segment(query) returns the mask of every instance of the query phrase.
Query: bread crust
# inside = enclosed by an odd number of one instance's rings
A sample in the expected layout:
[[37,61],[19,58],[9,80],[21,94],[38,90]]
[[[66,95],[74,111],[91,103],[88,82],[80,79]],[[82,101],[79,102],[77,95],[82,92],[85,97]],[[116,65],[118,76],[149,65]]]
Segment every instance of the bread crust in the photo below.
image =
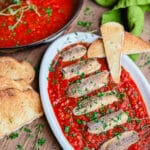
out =
[[23,80],[28,83],[30,84],[34,80],[35,74],[35,72],[31,64],[25,61],[20,62],[13,58],[9,57],[1,57],[0,60],[0,76],[3,76],[9,78],[13,80]]
[[[125,37],[123,49],[122,54],[133,54],[146,52],[150,52],[150,43],[143,40],[143,39],[132,34],[127,32],[125,32]],[[96,40],[89,46],[87,54],[89,58],[96,58],[94,57],[102,58],[106,57],[105,50],[104,52],[104,47],[102,39],[98,39]]]
[[43,115],[43,111],[42,109],[39,95],[33,90],[28,90],[24,92],[21,91],[17,89],[9,89],[1,91],[0,92],[0,138],[5,137],[3,136],[8,135],[12,132],[27,124],[31,122],[37,118],[41,117]]
[[0,109],[0,138],[5,137],[3,136],[8,135],[12,132],[13,132],[23,126],[42,116],[43,115],[43,111],[41,103],[39,94],[32,88],[30,84],[34,79],[35,75],[35,72],[31,64],[25,61],[20,62],[10,57],[0,57]]
[[124,28],[121,24],[114,22],[108,22],[110,23],[103,24],[100,29],[102,34],[104,46],[106,56],[108,64],[112,78],[115,83],[119,83],[120,82],[121,66],[121,52],[123,51],[124,37]]

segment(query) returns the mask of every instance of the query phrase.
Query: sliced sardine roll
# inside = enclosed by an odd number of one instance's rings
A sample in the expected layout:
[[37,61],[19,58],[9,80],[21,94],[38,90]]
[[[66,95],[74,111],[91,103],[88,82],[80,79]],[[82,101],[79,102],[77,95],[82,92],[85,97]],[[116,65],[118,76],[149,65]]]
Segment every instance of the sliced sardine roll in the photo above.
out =
[[102,145],[99,149],[100,150],[127,150],[131,145],[136,143],[137,141],[138,143],[139,138],[138,133],[135,131],[127,131],[123,133],[118,137],[115,137],[109,140]]
[[62,71],[65,79],[69,79],[77,76],[82,74],[86,74],[84,75],[92,73],[100,69],[101,66],[96,59],[90,59],[86,61],[80,61],[76,64],[71,65],[64,68],[63,69]]
[[118,101],[118,99],[115,95],[111,93],[112,94],[108,94],[111,92],[107,92],[102,94],[104,95],[100,97],[98,96],[93,96],[83,100],[73,109],[73,114],[77,116],[88,113],[95,110],[105,106],[111,104],[116,101]]
[[108,71],[106,71],[96,74],[90,76],[81,80],[80,81],[79,83],[75,83],[70,85],[67,92],[68,96],[73,98],[77,98],[90,93],[91,92],[100,88],[106,85],[108,81],[108,75],[109,75]]
[[61,57],[62,55],[62,61],[64,62],[68,61],[72,61],[80,58],[86,54],[87,50],[87,48],[85,46],[81,45],[76,45],[74,46],[69,49],[65,51],[63,51]]
[[115,126],[123,124],[127,122],[128,121],[128,117],[126,113],[121,110],[118,111],[113,113],[112,113],[100,118],[99,119],[95,121],[91,121],[87,123],[88,128],[88,132],[94,134],[98,134],[104,132],[102,131],[107,131],[114,128]]

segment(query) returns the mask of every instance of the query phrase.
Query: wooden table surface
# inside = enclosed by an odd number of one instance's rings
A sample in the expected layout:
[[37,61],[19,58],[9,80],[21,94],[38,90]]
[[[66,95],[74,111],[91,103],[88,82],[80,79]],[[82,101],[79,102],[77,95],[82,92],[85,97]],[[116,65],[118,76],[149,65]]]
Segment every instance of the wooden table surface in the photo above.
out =
[[[17,147],[18,144],[22,145],[22,149],[25,150],[33,150],[34,145],[36,140],[36,133],[35,128],[36,130],[36,125],[40,124],[44,124],[44,129],[40,135],[40,139],[42,137],[46,139],[46,141],[44,145],[40,147],[40,150],[57,150],[61,149],[61,148],[53,134],[46,120],[45,116],[42,117],[34,121],[30,124],[24,127],[30,128],[31,132],[30,134],[33,136],[29,136],[29,134],[23,130],[23,131],[18,130],[17,133],[19,134],[18,138],[14,139],[10,139],[7,137],[0,140],[0,150],[20,150]],[[100,7],[95,4],[90,0],[84,0],[84,4],[80,13],[78,17],[67,30],[67,32],[79,31],[83,31],[86,32],[91,31],[97,34],[99,34],[99,20],[101,15],[105,10],[106,9]],[[41,60],[44,53],[49,45],[50,44],[48,44],[26,51],[17,52],[12,54],[0,54],[2,56],[11,56],[18,59],[19,60],[26,60],[30,62],[35,67],[37,71],[36,76],[36,78],[33,84],[33,86],[38,92],[38,68],[39,70]],[[148,80],[150,83],[150,53],[146,53],[148,54],[141,54],[140,59],[136,62],[137,64]],[[144,30],[142,36],[142,38],[148,41],[150,40],[150,13],[147,13],[145,17],[145,25]],[[81,20],[93,22],[90,28],[80,27],[82,26],[77,25],[77,20]],[[87,12],[85,12],[85,10],[88,6],[91,9]],[[141,67],[145,62],[149,62],[148,64],[143,67]]]

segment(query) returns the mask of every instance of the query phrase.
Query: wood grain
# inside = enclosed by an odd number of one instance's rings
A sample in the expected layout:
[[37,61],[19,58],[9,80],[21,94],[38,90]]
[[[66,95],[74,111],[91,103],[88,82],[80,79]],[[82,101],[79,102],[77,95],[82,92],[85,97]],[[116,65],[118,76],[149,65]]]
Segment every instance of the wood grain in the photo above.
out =
[[[19,136],[18,138],[11,140],[12,139],[7,139],[7,137],[0,140],[0,150],[17,150],[17,144],[20,144],[19,143],[23,145],[23,150],[33,150],[33,148],[35,141],[35,129],[37,124],[43,124],[45,125],[44,130],[40,136],[40,137],[44,137],[46,139],[46,143],[39,149],[42,150],[60,150],[61,148],[53,134],[47,122],[45,117],[44,116],[41,118],[36,120],[27,126],[27,127],[31,129],[33,137],[29,138],[27,133],[23,131],[21,133],[18,129]],[[79,15],[79,16],[70,26],[66,32],[66,33],[71,32],[82,31],[87,32],[91,31],[98,34],[99,32],[99,19],[101,15],[105,10],[106,9],[102,8],[95,4],[90,0],[85,0],[84,3],[82,10]],[[38,70],[39,69],[41,60],[44,53],[49,45],[50,44],[45,44],[45,45],[38,47],[30,49],[30,50],[18,52],[11,54],[0,54],[0,55],[4,56],[8,55],[18,59],[19,60],[27,60]],[[146,14],[145,19],[145,26],[142,37],[146,40],[148,41],[150,38],[150,28],[149,30],[150,22],[150,14]],[[142,71],[149,81],[150,81],[150,65],[147,65],[141,68]],[[91,22],[92,24],[89,28],[85,28],[78,25],[77,24],[77,20],[82,20]],[[140,59],[137,63],[137,65],[141,65],[145,63],[146,60],[150,58],[150,53],[148,54],[142,54]],[[36,78],[33,84],[33,87],[38,91],[39,91],[38,80],[38,71],[37,71]],[[85,14],[85,10],[88,6],[91,9],[86,13]]]

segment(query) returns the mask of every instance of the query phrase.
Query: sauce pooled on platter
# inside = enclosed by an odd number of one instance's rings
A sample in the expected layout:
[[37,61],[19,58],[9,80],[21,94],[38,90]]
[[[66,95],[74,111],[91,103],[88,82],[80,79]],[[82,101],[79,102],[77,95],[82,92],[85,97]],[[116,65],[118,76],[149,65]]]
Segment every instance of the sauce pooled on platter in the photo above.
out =
[[[97,59],[98,63],[102,66],[98,70],[93,73],[87,74],[87,75],[83,73],[79,74],[75,77],[67,79],[63,76],[62,69],[68,66],[79,63],[81,61],[87,60],[86,54],[82,57],[80,59],[74,60],[68,62],[64,62],[61,53],[70,49],[77,44],[75,44],[67,47],[62,50],[62,52],[57,55],[53,61],[53,62],[49,69],[48,82],[48,90],[50,101],[53,107],[56,117],[65,136],[70,143],[74,148],[76,150],[97,150],[103,143],[112,138],[115,137],[119,138],[123,132],[133,130],[137,132],[140,140],[136,143],[132,145],[127,149],[132,150],[148,150],[148,146],[150,146],[150,122],[147,110],[143,99],[141,93],[128,72],[123,68],[121,74],[121,80],[119,84],[115,84],[112,79],[109,73],[108,79],[108,83],[102,87],[83,96],[77,98],[69,97],[67,94],[68,88],[69,86],[77,83],[80,85],[84,78],[87,78],[92,75],[100,73],[104,71],[109,71],[107,66],[106,59],[101,58]],[[128,115],[128,119],[126,123],[114,127],[114,128],[102,133],[98,134],[93,134],[88,132],[87,122],[96,120],[99,118],[114,112],[117,112],[118,110],[122,110]],[[101,98],[106,91],[110,91],[115,94],[118,100],[112,103],[105,106],[102,105],[100,108],[85,114],[78,115],[78,116],[73,113],[73,109],[78,106],[81,101],[82,100],[90,97],[96,95]],[[78,46],[80,44],[88,49],[89,44],[85,43],[77,43]],[[146,136],[145,132],[149,131]],[[105,128],[108,126],[104,126],[104,130]]]

